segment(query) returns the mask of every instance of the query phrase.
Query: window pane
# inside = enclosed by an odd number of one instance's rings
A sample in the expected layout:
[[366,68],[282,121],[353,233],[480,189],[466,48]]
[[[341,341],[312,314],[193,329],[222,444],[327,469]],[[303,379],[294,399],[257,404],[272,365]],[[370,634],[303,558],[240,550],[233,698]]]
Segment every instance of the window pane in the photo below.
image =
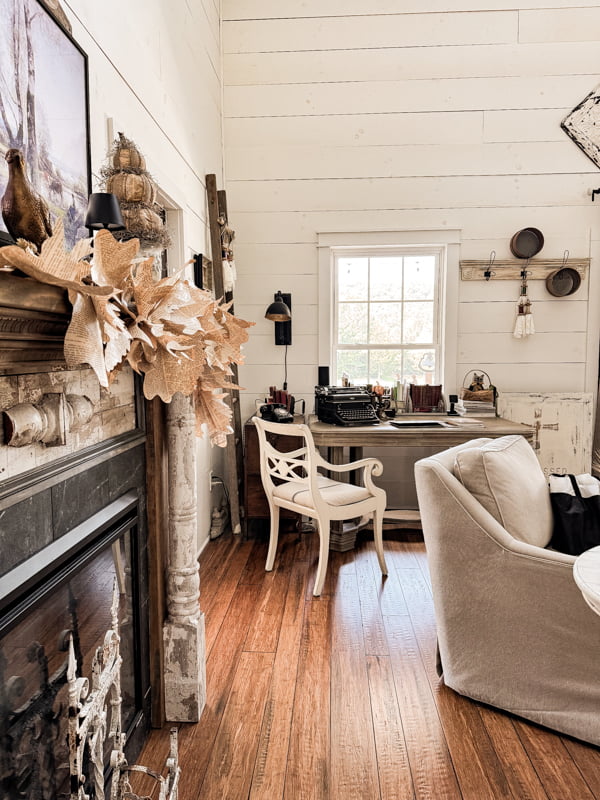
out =
[[338,350],[337,357],[336,384],[341,385],[343,372],[347,374],[352,385],[360,385],[368,383],[368,358],[366,350]]
[[370,292],[370,300],[393,300],[402,298],[402,257],[379,257],[370,259],[370,279],[371,283]]
[[404,300],[419,299],[428,299],[433,300],[434,296],[435,278],[435,262],[436,260],[434,256],[427,256],[423,257],[406,257],[404,260]]
[[404,309],[403,330],[404,336],[403,340],[405,344],[416,343],[433,343],[434,322],[433,317],[433,302],[411,302],[404,304]]
[[402,342],[402,303],[370,303],[370,321],[369,342],[376,344],[398,344]]
[[341,301],[354,300],[366,300],[368,297],[368,258],[340,258],[338,261],[338,298]]
[[431,350],[408,350],[404,352],[403,364],[404,372],[403,378],[406,383],[433,383],[434,372],[436,365],[435,351]]
[[340,303],[338,313],[338,342],[341,344],[357,344],[362,343],[366,344],[368,339],[368,303]]
[[401,379],[402,361],[402,356],[400,351],[394,350],[372,350],[370,362],[370,384],[376,381],[385,386],[395,385],[397,381]]

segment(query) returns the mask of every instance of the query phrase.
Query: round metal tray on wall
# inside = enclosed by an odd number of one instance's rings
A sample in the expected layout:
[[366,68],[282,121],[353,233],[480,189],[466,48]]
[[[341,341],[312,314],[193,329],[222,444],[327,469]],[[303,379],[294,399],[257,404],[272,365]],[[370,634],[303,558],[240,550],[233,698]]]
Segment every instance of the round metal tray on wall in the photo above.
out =
[[510,242],[510,248],[511,252],[516,258],[525,259],[529,259],[538,254],[544,246],[544,237],[541,231],[536,228],[531,227],[527,227],[514,234]]
[[550,274],[546,280],[546,287],[549,293],[556,297],[565,297],[574,294],[579,288],[581,284],[581,275],[576,269],[568,267],[562,267],[562,268]]

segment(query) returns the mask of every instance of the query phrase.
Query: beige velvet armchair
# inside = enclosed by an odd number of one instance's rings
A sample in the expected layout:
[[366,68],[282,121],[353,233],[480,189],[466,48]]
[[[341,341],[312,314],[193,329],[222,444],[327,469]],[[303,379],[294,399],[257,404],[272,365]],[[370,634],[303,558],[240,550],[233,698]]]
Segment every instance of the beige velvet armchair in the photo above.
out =
[[574,557],[547,548],[552,533],[552,515],[545,477],[529,444],[521,437],[510,436],[494,440],[478,439],[415,463],[416,486],[431,577],[438,638],[438,671],[446,684],[458,693],[600,746],[600,618],[587,606],[573,578]]

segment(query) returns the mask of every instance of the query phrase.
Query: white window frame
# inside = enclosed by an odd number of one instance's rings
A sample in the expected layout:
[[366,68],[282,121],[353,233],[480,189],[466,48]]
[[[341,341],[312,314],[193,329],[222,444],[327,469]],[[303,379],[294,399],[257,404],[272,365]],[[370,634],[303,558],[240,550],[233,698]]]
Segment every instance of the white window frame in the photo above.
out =
[[420,230],[414,231],[328,232],[318,233],[319,287],[319,317],[318,321],[319,365],[329,365],[333,367],[335,363],[334,347],[336,318],[335,276],[335,257],[341,254],[373,255],[380,249],[382,255],[400,254],[405,255],[436,251],[439,259],[437,321],[440,334],[440,362],[436,370],[446,395],[457,392],[457,324],[460,230]]

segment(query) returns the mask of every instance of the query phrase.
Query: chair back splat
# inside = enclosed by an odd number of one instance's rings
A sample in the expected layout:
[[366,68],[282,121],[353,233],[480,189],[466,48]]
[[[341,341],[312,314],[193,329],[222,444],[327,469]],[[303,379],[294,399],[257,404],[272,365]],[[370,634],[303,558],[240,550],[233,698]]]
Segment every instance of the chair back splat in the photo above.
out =
[[[319,557],[313,595],[320,596],[323,587],[328,563],[330,528],[332,520],[340,521],[372,514],[375,546],[382,575],[388,575],[383,552],[382,529],[386,500],[385,491],[373,484],[373,478],[382,474],[382,463],[376,458],[365,458],[348,464],[334,465],[323,459],[315,447],[309,427],[303,424],[274,423],[254,416],[253,420],[258,432],[261,478],[270,509],[270,535],[266,566],[267,572],[273,569],[278,539],[280,508],[285,508],[316,520],[320,538]],[[349,473],[355,470],[362,470],[361,486],[335,480],[318,471]],[[291,436],[303,440],[303,446],[287,453],[281,444],[282,438]]]

